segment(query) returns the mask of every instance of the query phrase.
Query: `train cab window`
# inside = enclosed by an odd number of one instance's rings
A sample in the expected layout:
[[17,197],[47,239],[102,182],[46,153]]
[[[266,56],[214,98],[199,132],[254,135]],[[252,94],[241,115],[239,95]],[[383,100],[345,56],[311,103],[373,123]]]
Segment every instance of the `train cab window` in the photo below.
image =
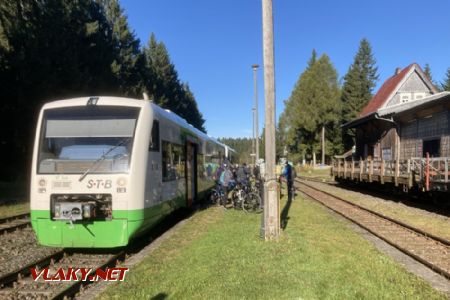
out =
[[153,151],[158,152],[160,151],[160,147],[159,130],[159,121],[155,120],[154,119],[151,134],[151,139],[149,147],[149,151]]

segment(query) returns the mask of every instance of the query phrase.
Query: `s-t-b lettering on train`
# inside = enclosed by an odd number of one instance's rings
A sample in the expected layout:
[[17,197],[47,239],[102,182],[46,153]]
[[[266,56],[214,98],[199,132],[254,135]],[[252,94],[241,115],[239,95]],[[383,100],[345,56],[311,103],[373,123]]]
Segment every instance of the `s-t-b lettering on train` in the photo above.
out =
[[91,179],[87,182],[87,188],[90,189],[98,189],[103,188],[108,189],[112,187],[112,182],[111,180],[95,179],[97,180]]

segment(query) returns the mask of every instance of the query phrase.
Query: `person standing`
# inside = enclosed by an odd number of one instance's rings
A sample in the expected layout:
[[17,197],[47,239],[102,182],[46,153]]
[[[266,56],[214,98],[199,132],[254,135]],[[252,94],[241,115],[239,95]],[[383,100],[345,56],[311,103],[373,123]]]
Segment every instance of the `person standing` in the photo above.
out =
[[241,184],[245,186],[248,185],[248,174],[247,172],[245,162],[244,165],[239,166],[236,172],[236,181]]
[[282,175],[285,179],[287,183],[288,197],[288,201],[292,200],[293,188],[293,173],[292,166],[288,163],[290,162],[286,161],[285,166],[283,170]]
[[222,203],[222,204],[225,208],[228,201],[228,189],[233,179],[233,175],[231,171],[229,166],[226,164],[224,164],[224,169],[221,174],[220,176],[220,180],[219,181],[223,192]]

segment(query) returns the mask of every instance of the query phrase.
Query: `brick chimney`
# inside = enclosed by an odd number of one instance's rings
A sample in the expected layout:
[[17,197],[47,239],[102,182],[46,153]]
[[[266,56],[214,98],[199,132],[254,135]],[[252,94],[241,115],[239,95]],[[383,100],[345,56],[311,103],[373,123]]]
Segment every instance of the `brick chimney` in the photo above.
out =
[[397,75],[401,72],[401,68],[397,67],[395,70],[395,74],[393,75]]

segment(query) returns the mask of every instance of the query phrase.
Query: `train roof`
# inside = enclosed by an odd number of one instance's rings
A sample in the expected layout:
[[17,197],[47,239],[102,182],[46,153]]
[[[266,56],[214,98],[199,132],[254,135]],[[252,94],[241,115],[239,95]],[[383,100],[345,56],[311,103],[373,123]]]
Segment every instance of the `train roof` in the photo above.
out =
[[142,107],[149,104],[154,112],[156,112],[159,116],[167,119],[185,129],[186,129],[205,141],[211,141],[221,146],[230,148],[216,139],[199,130],[175,113],[167,109],[163,108],[151,101],[147,100],[121,97],[103,96],[92,96],[88,97],[81,97],[49,102],[43,105],[42,109],[48,109],[60,107],[79,106],[85,106],[91,99],[95,101],[95,105],[106,105],[110,104],[127,106]]

